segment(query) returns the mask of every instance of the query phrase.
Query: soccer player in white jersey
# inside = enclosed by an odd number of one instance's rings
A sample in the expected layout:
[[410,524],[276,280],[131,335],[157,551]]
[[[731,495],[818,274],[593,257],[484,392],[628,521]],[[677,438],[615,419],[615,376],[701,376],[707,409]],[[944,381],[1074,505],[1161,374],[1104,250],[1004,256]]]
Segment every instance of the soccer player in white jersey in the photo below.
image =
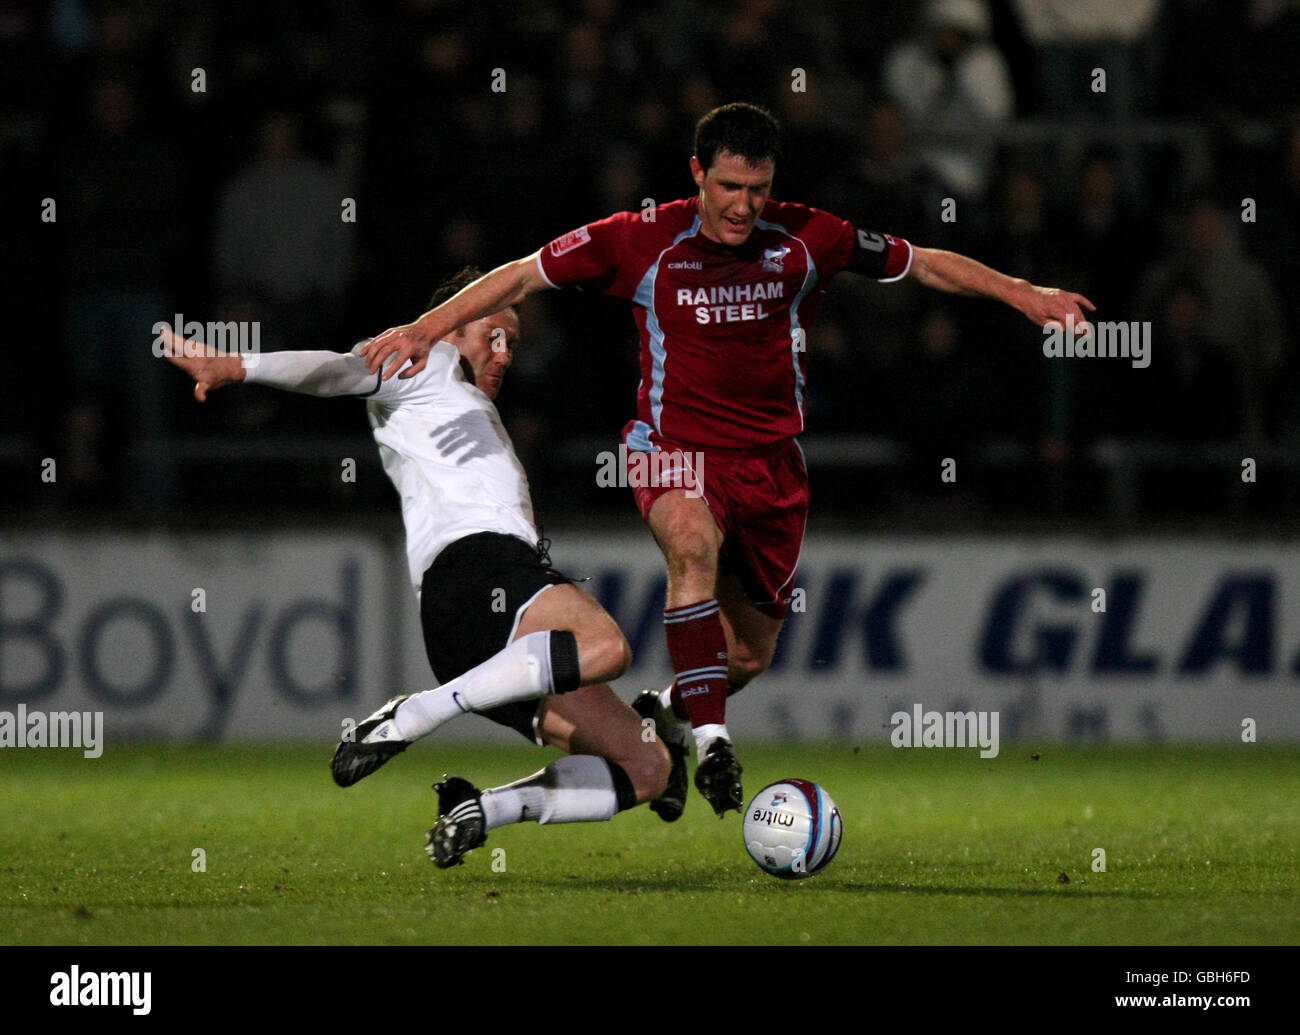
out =
[[[609,820],[618,812],[662,795],[672,766],[685,764],[657,738],[644,738],[641,717],[608,687],[630,665],[631,652],[621,630],[597,602],[552,568],[534,523],[527,480],[494,405],[519,335],[518,314],[510,307],[469,323],[433,346],[428,365],[416,379],[383,381],[358,354],[310,351],[215,357],[201,344],[170,336],[167,359],[194,377],[196,399],[226,384],[243,381],[315,396],[363,396],[385,469],[401,497],[411,580],[419,598],[426,651],[439,688],[391,699],[338,745],[331,766],[337,784],[349,787],[446,721],[472,710],[568,754],[526,779],[481,792],[459,776],[439,782],[440,814],[425,848],[438,867],[455,866],[497,826],[529,820],[545,823]],[[430,304],[437,306],[483,274],[465,269],[439,287]]]

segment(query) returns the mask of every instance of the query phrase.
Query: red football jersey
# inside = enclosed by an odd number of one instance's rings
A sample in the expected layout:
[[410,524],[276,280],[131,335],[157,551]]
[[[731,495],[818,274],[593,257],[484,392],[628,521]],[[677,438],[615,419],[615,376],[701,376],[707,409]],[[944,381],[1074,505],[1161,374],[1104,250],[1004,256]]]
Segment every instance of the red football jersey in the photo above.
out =
[[862,230],[829,213],[793,203],[768,202],[744,246],[728,247],[703,236],[696,197],[657,206],[650,221],[640,212],[621,212],[568,233],[540,250],[541,273],[550,284],[591,286],[632,302],[641,343],[637,422],[627,440],[632,448],[649,450],[665,441],[682,446],[744,450],[792,438],[804,428],[804,359],[808,331],[831,277],[844,268],[883,280],[898,280],[911,268],[912,248],[904,239]]

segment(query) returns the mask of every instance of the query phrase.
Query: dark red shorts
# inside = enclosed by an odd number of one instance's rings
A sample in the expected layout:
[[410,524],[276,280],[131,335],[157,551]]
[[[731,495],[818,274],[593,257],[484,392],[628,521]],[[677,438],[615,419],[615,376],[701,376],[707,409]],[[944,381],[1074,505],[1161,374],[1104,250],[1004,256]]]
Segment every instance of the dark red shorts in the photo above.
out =
[[[720,572],[736,574],[756,608],[770,617],[783,620],[788,610],[805,529],[809,500],[807,472],[800,447],[794,439],[745,453],[701,451],[662,442],[657,465],[648,462],[648,456],[627,446],[625,474],[643,518],[648,524],[651,507],[665,493],[681,489],[704,499],[724,537],[720,558]],[[625,443],[632,424],[623,431]]]

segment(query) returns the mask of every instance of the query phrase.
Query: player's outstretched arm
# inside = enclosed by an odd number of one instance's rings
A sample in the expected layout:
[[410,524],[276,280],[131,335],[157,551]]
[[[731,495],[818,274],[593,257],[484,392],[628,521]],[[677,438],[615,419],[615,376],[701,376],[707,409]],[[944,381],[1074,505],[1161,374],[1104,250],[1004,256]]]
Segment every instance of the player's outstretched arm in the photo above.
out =
[[198,402],[206,402],[207,392],[245,379],[245,371],[240,355],[218,355],[213,348],[202,343],[181,337],[169,329],[164,329],[161,334],[163,350],[156,353],[189,374],[196,381],[194,393]]
[[433,344],[470,322],[519,304],[530,294],[551,286],[540,273],[539,256],[537,252],[497,267],[412,323],[388,329],[373,339],[361,352],[372,374],[382,368],[385,381],[410,360],[410,364],[399,374],[402,379],[411,377],[423,370]]
[[220,355],[204,343],[182,338],[168,330],[163,332],[163,349],[158,353],[196,380],[195,395],[200,402],[206,401],[207,392],[231,383],[246,381],[281,390],[320,397],[332,397],[344,395],[373,395],[379,388],[377,375],[369,372],[363,359],[355,353],[339,353],[322,350],[286,351],[247,355]]
[[998,299],[1018,310],[1039,327],[1054,321],[1064,323],[1069,316],[1079,325],[1087,321],[1081,307],[1095,312],[1094,303],[1078,293],[1035,285],[1023,279],[1010,277],[961,254],[937,249],[915,247],[909,275],[928,287],[952,293]]

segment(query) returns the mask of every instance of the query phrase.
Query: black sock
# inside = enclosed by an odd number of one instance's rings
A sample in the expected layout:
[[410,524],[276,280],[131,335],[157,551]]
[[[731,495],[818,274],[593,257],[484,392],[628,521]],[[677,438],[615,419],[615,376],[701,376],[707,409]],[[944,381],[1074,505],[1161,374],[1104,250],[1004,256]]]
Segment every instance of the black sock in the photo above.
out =
[[562,694],[578,689],[582,685],[579,655],[575,633],[565,630],[552,630],[550,637],[550,659],[553,693]]
[[637,795],[632,781],[624,769],[616,763],[606,759],[614,786],[618,812],[636,807],[637,801]]

